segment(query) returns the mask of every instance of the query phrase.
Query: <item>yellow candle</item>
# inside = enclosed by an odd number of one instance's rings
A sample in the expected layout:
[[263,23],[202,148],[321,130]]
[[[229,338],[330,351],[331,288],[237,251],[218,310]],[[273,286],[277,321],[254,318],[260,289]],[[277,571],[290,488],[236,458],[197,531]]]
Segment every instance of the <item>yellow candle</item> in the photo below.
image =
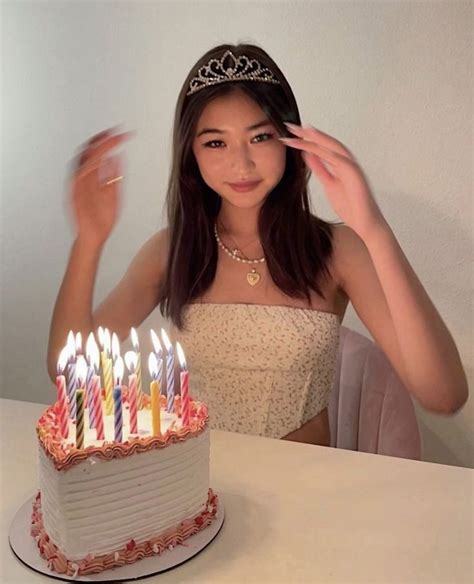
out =
[[151,406],[152,424],[152,428],[153,436],[157,436],[161,434],[160,407],[160,387],[158,381],[152,381],[150,384]]
[[105,394],[105,407],[106,415],[113,415],[114,410],[113,393],[112,367],[112,360],[106,357],[103,361],[104,378]]

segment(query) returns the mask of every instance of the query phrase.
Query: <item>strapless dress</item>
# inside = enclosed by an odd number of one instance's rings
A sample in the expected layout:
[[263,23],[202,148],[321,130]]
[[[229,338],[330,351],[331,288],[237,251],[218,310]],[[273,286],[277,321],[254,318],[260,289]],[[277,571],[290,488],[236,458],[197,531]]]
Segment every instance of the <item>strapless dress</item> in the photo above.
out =
[[190,396],[208,404],[211,428],[269,437],[280,438],[300,427],[327,407],[334,379],[341,321],[336,314],[317,310],[274,305],[195,303],[186,306],[183,313],[184,330],[172,326],[171,334],[183,347],[189,371]]

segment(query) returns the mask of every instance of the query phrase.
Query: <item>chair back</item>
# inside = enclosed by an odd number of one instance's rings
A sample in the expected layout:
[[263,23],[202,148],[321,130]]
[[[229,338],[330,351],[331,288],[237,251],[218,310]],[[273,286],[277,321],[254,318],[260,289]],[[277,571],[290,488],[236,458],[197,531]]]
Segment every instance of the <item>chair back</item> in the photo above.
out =
[[392,456],[421,460],[422,454],[421,437],[412,398],[399,379],[394,369],[383,352],[374,342],[362,335],[342,325],[340,332],[340,342],[338,352],[335,379],[328,410],[331,435],[330,445],[334,447]]

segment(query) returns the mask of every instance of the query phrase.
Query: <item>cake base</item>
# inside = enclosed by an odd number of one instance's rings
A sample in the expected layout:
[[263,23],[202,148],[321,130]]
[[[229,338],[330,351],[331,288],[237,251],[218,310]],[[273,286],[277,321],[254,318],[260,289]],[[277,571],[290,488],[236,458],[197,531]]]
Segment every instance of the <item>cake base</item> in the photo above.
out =
[[85,582],[116,582],[134,580],[145,577],[171,569],[187,561],[204,549],[218,534],[223,524],[225,515],[223,504],[220,496],[216,515],[212,523],[202,530],[186,539],[182,545],[178,545],[172,550],[168,550],[162,554],[143,558],[132,564],[105,570],[99,573],[73,577],[55,572],[50,569],[47,562],[40,554],[35,539],[30,535],[32,507],[36,494],[24,503],[16,513],[9,530],[9,540],[10,546],[15,555],[26,565],[36,571],[59,580]]

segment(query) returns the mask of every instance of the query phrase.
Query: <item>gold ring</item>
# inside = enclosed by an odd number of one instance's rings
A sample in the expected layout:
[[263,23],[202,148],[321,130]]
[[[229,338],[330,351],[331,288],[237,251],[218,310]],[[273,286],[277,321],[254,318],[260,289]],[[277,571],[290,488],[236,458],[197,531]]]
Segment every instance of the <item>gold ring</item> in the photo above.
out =
[[107,186],[123,179],[123,176],[118,176],[105,182],[105,186],[106,184]]

